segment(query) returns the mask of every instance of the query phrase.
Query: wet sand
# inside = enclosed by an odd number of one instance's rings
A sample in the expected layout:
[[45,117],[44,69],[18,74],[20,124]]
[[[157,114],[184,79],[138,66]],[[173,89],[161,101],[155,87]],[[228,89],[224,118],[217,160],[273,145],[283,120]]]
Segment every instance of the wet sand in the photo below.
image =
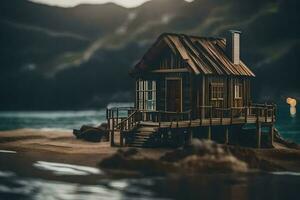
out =
[[[117,147],[111,148],[109,142],[94,143],[76,139],[73,135],[71,131],[45,131],[34,129],[18,129],[20,130],[4,131],[0,131],[0,150],[16,151],[18,153],[31,160],[43,160],[51,162],[59,162],[73,164],[86,165],[95,167],[103,159],[112,155],[117,152],[118,148]],[[158,158],[169,150],[159,149],[140,149],[141,152],[151,158]]]
[[[43,160],[51,162],[60,162],[64,163],[86,165],[95,167],[102,160],[115,154],[120,149],[116,147],[114,148],[110,147],[110,143],[108,142],[95,143],[78,140],[74,137],[71,131],[45,131],[30,129],[19,129],[21,130],[4,131],[0,132],[0,150],[6,150],[15,151],[18,153],[31,160]],[[239,159],[244,161],[248,164],[250,168],[271,171],[289,171],[300,172],[300,151],[298,150],[289,148],[277,143],[274,149],[260,149],[236,147],[231,146],[227,147],[231,153]],[[173,151],[175,149],[139,149],[140,153],[148,158],[158,159],[167,152]],[[128,148],[121,148],[125,150]]]

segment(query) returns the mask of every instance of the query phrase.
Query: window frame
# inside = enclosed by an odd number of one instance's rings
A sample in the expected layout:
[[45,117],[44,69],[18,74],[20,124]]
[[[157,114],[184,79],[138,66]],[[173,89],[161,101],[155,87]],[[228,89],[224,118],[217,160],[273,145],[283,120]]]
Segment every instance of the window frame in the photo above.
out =
[[237,99],[242,99],[243,93],[243,84],[239,82],[235,82],[234,87],[234,98]]
[[[137,102],[136,108],[139,110],[146,110],[155,111],[157,107],[156,98],[157,98],[156,95],[156,81],[152,80],[144,80],[140,79],[136,81],[136,104]],[[151,96],[151,99],[148,98]]]
[[224,99],[224,83],[219,83],[214,82],[210,83],[210,99],[213,101],[223,101]]

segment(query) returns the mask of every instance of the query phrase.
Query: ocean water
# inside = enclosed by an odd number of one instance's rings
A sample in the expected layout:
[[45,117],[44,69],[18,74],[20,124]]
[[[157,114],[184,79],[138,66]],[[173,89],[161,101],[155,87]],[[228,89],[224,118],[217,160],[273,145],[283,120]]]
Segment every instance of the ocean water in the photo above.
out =
[[[106,108],[100,108],[97,110],[91,110],[69,111],[4,111],[0,112],[0,131],[8,130],[12,130],[25,128],[46,130],[66,130],[79,129],[83,125],[88,125],[97,126],[106,121]],[[133,106],[133,103],[112,103],[106,106],[109,108],[114,107],[129,107]]]
[[[14,154],[0,153],[0,161],[5,161],[5,165],[0,165],[0,199],[7,200],[108,200],[145,200],[180,199],[184,200],[195,199],[228,200],[257,200],[274,199],[278,200],[295,199],[299,196],[299,190],[300,174],[290,172],[260,173],[256,172],[244,174],[206,174],[179,176],[175,175],[164,177],[115,178],[109,178],[105,177],[105,171],[90,167],[42,161],[29,161],[23,158],[21,153]],[[22,167],[18,166],[22,162]]]
[[119,177],[113,178],[106,176],[106,172],[96,168],[71,164],[59,163],[37,160],[29,160],[20,152],[11,153],[7,152],[0,152],[0,199],[8,200],[103,200],[111,199],[113,200],[121,200],[179,199],[186,200],[190,199],[233,200],[250,200],[254,199],[258,200],[273,199],[279,200],[292,199],[297,199],[299,192],[300,173],[286,172],[262,173],[255,172],[244,174],[226,174],[214,173],[191,175],[175,175],[164,177],[141,177],[137,178],[129,177]]
[[[106,121],[106,108],[101,108],[97,110],[77,111],[35,111],[17,112],[19,111],[1,112],[0,110],[0,131],[7,130],[11,130],[23,128],[39,129],[47,131],[48,130],[66,130],[79,129],[83,125],[89,125],[96,126]],[[300,113],[296,113],[293,117],[290,113],[290,109],[289,105],[281,104],[283,105],[278,106],[278,114],[276,123],[276,127],[282,135],[285,138],[300,144]],[[110,107],[129,107],[134,105],[131,103],[112,103],[107,106]]]
[[[300,173],[288,172],[260,173],[256,172],[244,174],[202,174],[190,176],[179,176],[175,175],[164,177],[154,177],[124,178],[106,176],[106,172],[100,169],[87,166],[82,166],[66,163],[55,163],[44,160],[28,160],[23,152],[10,151],[2,148],[0,144],[0,200],[75,200],[120,199],[124,200],[139,199],[143,200],[152,199],[198,199],[247,200],[254,199],[258,200],[273,199],[279,200],[292,199],[298,199],[299,193]],[[98,110],[80,111],[68,111],[0,112],[0,131],[27,128],[39,129],[43,131],[52,130],[70,130],[76,128],[80,128],[82,124],[98,125],[105,121],[106,109],[104,108]],[[300,144],[300,114],[290,115],[289,105],[282,105],[278,107],[278,114],[276,126],[284,138],[291,140]],[[133,106],[131,104],[114,103],[107,106],[109,107],[120,106]]]

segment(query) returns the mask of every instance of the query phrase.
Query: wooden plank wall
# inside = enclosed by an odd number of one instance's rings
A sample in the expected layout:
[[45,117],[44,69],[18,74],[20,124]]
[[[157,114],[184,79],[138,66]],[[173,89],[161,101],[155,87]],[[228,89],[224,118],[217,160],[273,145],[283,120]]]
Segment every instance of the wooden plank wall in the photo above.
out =
[[[194,96],[198,96],[197,93],[198,92],[200,96],[195,101],[198,106],[202,106],[203,105],[203,101],[202,100],[201,95],[204,95],[204,105],[207,106],[216,106],[225,108],[234,107],[242,107],[248,105],[251,100],[250,89],[250,79],[242,77],[236,77],[216,76],[205,76],[197,78],[196,84],[193,84],[195,88],[193,94]],[[224,87],[224,95],[222,103],[214,101],[211,100],[211,89],[210,87],[211,83],[223,83]],[[242,99],[235,99],[235,82],[238,81],[242,84]],[[204,89],[202,92],[202,86],[201,81],[203,78],[204,80]]]

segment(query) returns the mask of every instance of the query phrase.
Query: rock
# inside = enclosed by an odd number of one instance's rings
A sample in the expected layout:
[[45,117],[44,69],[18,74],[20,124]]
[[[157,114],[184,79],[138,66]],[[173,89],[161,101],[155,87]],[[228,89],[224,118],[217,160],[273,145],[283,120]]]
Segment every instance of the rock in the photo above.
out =
[[164,175],[170,171],[174,171],[175,167],[171,164],[166,162],[162,162],[158,160],[151,159],[141,154],[138,150],[134,148],[129,148],[131,149],[125,150],[125,151],[121,149],[115,154],[99,163],[99,167],[111,170],[126,171],[134,171],[139,172],[145,175]]
[[109,139],[109,135],[107,129],[107,124],[103,123],[98,127],[93,127],[85,125],[84,125],[79,129],[81,130],[73,130],[73,134],[75,135],[77,139],[80,139],[85,140],[91,142],[95,142],[108,141]]
[[210,140],[205,140],[193,139],[191,143],[191,144],[188,145],[184,147],[182,147],[172,152],[168,153],[167,153],[161,158],[162,160],[172,162],[184,159],[186,157],[192,155],[196,155],[200,156],[211,155],[218,157],[222,156],[226,154],[222,147],[216,143]]
[[211,141],[194,139],[190,145],[180,148],[169,153],[164,154],[161,158],[157,159],[150,158],[140,153],[138,149],[119,150],[116,154],[102,161],[99,165],[100,167],[108,169],[123,170],[136,171],[146,175],[163,175],[171,173],[181,173],[185,174],[213,172],[246,172],[248,168],[246,163],[237,159],[227,151],[226,151],[219,145]]
[[240,160],[235,157],[230,153],[225,151],[223,147],[214,142],[210,140],[205,140],[193,139],[190,145],[187,146],[166,154],[160,159],[171,162],[177,162],[180,167],[181,168],[191,173],[212,172],[246,172],[248,168],[246,163]]

